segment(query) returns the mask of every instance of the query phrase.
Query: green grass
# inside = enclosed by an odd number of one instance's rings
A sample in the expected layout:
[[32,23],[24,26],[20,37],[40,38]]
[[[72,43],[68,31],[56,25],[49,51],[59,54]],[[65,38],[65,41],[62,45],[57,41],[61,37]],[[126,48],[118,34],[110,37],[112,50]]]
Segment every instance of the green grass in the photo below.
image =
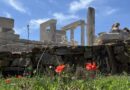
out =
[[121,75],[123,76],[106,76],[108,77],[102,76],[97,76],[97,77],[93,79],[88,77],[83,79],[76,79],[72,80],[71,78],[67,77],[62,77],[62,78],[58,76],[53,77],[51,78],[47,76],[41,76],[29,78],[27,77],[17,78],[13,77],[11,78],[7,78],[11,81],[8,85],[5,81],[7,79],[1,78],[0,81],[0,90],[130,90],[130,77],[125,75]]

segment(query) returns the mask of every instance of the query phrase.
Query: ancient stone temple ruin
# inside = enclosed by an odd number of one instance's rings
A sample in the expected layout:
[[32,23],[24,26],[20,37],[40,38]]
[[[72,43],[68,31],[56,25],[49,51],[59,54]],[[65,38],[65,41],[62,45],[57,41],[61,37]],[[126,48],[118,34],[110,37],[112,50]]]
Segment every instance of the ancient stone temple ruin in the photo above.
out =
[[[85,23],[84,20],[79,20],[75,22],[74,22],[60,28],[62,29],[58,30],[57,30],[56,26],[57,20],[53,19],[52,19],[50,20],[49,20],[40,24],[40,41],[43,42],[51,42],[51,43],[59,46],[60,45],[69,45],[73,46],[74,45],[78,45],[78,42],[74,40],[74,31],[79,25],[81,28],[81,45],[83,46],[85,43],[84,34],[85,30],[84,25],[85,27]],[[66,33],[68,31],[70,31],[70,41],[68,41]]]
[[15,34],[14,27],[14,20],[9,18],[1,17],[0,18],[0,51],[6,51],[17,52],[21,52],[28,51],[30,50],[38,44],[44,44],[41,42],[37,41],[33,41],[22,39],[19,38],[21,37],[17,34]]
[[66,32],[60,30],[56,30],[56,26],[57,20],[53,19],[52,19],[50,20],[49,20],[40,24],[40,41],[43,42],[52,42],[54,45],[54,43],[57,44],[63,44],[64,42],[65,39],[66,41]]
[[13,41],[18,41],[19,39],[19,35],[18,34],[14,34],[14,29],[13,31],[14,25],[14,20],[13,19],[9,19],[1,17],[0,18],[0,45],[4,45],[8,43],[8,44],[12,44],[15,42]]
[[[47,21],[40,24],[40,41],[35,41],[23,39],[20,39],[20,36],[17,34],[15,34],[14,27],[14,20],[10,18],[0,17],[0,51],[4,51],[19,52],[23,52],[30,51],[32,48],[37,47],[42,47],[50,45],[53,46],[61,46],[72,45],[70,46],[74,45],[78,45],[78,42],[74,40],[74,29],[76,29],[76,27],[81,26],[81,45],[84,45],[85,43],[84,34],[85,30],[84,28],[85,24],[84,20],[79,20],[77,21],[62,27],[61,28],[60,30],[57,30],[56,26],[57,20],[53,19],[51,19]],[[67,36],[66,33],[69,29],[70,31],[70,41],[67,40]]]

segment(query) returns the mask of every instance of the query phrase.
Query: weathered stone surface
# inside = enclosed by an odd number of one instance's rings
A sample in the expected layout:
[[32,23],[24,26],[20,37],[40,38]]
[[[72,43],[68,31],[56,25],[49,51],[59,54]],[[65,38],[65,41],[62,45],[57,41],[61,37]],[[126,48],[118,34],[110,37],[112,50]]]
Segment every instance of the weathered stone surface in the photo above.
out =
[[13,40],[15,40],[19,39],[19,35],[15,34],[7,33],[3,32],[5,33],[0,33],[0,39]]
[[22,39],[18,38],[20,37],[17,33],[16,35],[14,29],[13,31],[14,25],[14,20],[9,18],[0,17],[0,51],[4,51],[19,52],[24,52],[29,51],[27,52],[31,51],[31,49],[38,46],[39,47],[43,46],[44,44],[43,42],[30,40]]
[[[26,67],[31,64],[31,62],[30,58],[16,58],[11,65],[11,66],[15,66],[13,67],[17,66],[22,67]],[[26,55],[25,54],[25,56],[26,56]]]
[[14,28],[14,20],[9,18],[1,17],[0,18],[0,27],[7,28],[7,29]]
[[87,42],[88,46],[92,46],[94,42],[95,30],[95,9],[91,7],[88,8],[88,11],[87,15],[88,13],[87,18]]
[[62,41],[62,36],[66,36],[66,33],[60,30],[57,30],[56,27],[57,20],[53,19],[50,19],[52,20],[49,20],[40,24],[40,41],[43,42],[52,42],[54,44],[60,44]]
[[70,30],[70,42],[68,42],[68,46],[69,45],[73,46],[78,45],[77,41],[74,40],[74,29],[75,31],[77,27],[80,26],[81,28],[81,44],[83,47],[85,43],[84,39],[85,41],[84,37],[85,27],[84,29],[85,21],[83,20],[79,20],[75,22],[74,22],[63,27],[62,28],[61,30],[66,32],[66,31]]
[[[44,42],[45,41],[53,41],[53,38],[55,38],[56,24],[57,21],[54,19],[50,19],[52,20],[49,20],[41,24],[40,25],[40,41]],[[49,27],[51,29],[46,29]]]
[[3,67],[7,67],[9,65],[9,61],[7,60],[0,60],[0,68]]

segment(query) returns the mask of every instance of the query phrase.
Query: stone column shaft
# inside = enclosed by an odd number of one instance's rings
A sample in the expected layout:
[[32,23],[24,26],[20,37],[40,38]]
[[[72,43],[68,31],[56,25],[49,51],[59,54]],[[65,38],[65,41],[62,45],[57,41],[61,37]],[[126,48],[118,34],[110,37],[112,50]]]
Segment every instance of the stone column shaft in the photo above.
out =
[[95,30],[95,9],[91,7],[88,8],[88,11],[87,15],[88,13],[87,18],[87,42],[88,46],[92,46],[94,42]]
[[55,42],[56,42],[56,23],[52,23],[50,26],[51,38],[52,41]]
[[45,31],[44,31],[46,28],[46,26],[42,25],[40,27],[40,41],[44,42],[42,41],[44,41],[43,37],[44,39],[43,33],[45,33]]
[[70,39],[73,44],[74,42],[74,29],[71,29],[70,34]]
[[81,27],[81,45],[84,46],[85,45],[85,41],[84,34],[85,33],[84,24],[82,24]]

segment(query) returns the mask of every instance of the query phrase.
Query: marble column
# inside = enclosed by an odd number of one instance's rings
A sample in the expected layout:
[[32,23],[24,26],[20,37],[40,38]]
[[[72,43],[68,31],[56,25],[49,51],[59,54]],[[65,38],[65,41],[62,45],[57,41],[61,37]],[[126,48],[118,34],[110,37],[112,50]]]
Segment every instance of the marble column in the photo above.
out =
[[51,35],[51,39],[55,44],[56,40],[56,23],[51,23],[50,28]]
[[84,46],[85,44],[85,40],[84,35],[85,31],[84,24],[82,24],[81,27],[81,46]]
[[95,9],[91,7],[88,8],[88,11],[87,15],[88,13],[87,18],[87,44],[88,46],[92,46],[94,42],[95,30]]
[[70,37],[71,43],[75,44],[74,43],[74,29],[71,29],[70,33]]
[[43,42],[44,42],[44,35],[45,31],[43,30],[46,30],[46,26],[45,25],[41,25],[40,28],[40,41]]

